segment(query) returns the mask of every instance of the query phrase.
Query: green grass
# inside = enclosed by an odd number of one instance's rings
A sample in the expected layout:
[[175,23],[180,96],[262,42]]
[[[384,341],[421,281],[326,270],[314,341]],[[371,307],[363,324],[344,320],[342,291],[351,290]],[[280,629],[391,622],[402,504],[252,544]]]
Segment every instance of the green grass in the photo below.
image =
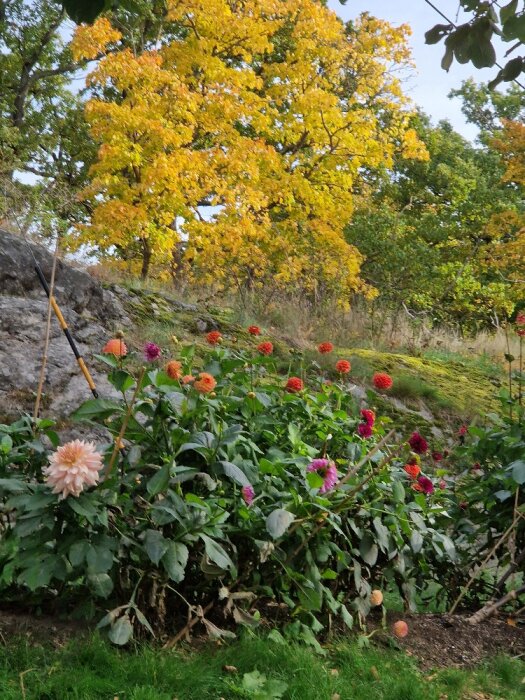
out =
[[[443,670],[436,673],[421,673],[412,659],[396,649],[361,648],[354,642],[334,643],[326,657],[318,656],[304,646],[271,642],[252,637],[221,647],[208,645],[199,651],[164,651],[145,646],[132,651],[112,649],[98,637],[82,641],[77,640],[57,651],[45,646],[29,646],[26,641],[12,641],[2,649],[0,664],[0,699],[5,700],[107,700],[195,700],[232,700],[239,698],[271,700],[281,695],[248,691],[242,675],[256,671],[266,677],[265,689],[275,682],[285,688],[282,700],[330,700],[337,693],[341,700],[438,700],[446,694],[447,700],[462,700],[468,691],[491,693],[490,697],[511,700],[523,699],[525,664],[505,658],[495,660],[488,666],[475,671]],[[234,665],[239,671],[233,674],[223,671],[223,665]]]

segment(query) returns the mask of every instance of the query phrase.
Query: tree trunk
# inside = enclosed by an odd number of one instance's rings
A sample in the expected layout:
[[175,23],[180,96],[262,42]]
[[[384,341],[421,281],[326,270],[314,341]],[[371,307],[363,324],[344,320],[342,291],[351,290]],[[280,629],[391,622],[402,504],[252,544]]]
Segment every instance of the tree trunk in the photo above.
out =
[[151,260],[152,255],[152,251],[148,239],[141,239],[142,249],[142,258],[141,279],[144,280],[148,277]]

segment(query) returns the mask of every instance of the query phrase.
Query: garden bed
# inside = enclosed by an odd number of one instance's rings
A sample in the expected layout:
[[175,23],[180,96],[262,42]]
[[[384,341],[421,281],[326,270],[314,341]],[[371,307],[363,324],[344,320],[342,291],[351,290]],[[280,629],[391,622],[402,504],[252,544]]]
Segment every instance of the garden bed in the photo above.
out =
[[[507,624],[506,620],[496,617],[477,625],[468,624],[467,615],[414,614],[403,616],[409,626],[409,635],[398,642],[403,651],[416,660],[423,670],[438,668],[472,668],[488,660],[504,655],[523,658],[525,654],[525,629]],[[26,638],[28,645],[50,644],[58,648],[73,638],[86,636],[90,630],[83,622],[65,621],[49,616],[35,616],[2,608],[0,612],[0,643],[6,644],[16,637]],[[193,644],[199,649],[204,644],[209,645],[208,636],[197,629]],[[382,632],[373,637],[378,645],[390,645],[390,637]],[[401,615],[394,613],[388,615],[389,626]]]

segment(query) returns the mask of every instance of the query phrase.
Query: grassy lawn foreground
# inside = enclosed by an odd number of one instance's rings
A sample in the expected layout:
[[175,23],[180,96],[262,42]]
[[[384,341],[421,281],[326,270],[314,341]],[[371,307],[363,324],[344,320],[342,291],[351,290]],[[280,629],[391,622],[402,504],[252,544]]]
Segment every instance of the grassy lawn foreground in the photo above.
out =
[[[74,641],[57,651],[50,647],[30,646],[23,640],[15,641],[3,647],[0,665],[0,699],[5,700],[184,700],[228,700],[238,698],[300,700],[517,700],[525,695],[525,663],[505,658],[495,659],[484,667],[473,671],[451,669],[422,673],[408,656],[398,650],[360,649],[355,642],[333,644],[327,657],[317,656],[307,648],[249,638],[218,648],[206,647],[198,652],[163,652],[145,646],[132,652],[116,650],[97,637],[87,641]],[[235,666],[236,670],[222,670],[227,665]]]

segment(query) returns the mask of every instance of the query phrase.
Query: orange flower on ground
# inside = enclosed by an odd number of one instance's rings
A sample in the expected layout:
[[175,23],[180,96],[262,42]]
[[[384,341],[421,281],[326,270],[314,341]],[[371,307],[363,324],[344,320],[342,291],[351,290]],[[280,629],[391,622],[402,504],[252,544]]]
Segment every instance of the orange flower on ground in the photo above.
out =
[[420,467],[416,464],[406,464],[404,467],[404,471],[413,479],[417,479],[417,478],[421,472],[421,471]]
[[341,359],[336,362],[335,367],[336,371],[340,373],[341,374],[347,374],[350,372],[351,368],[351,363],[347,360]]
[[186,385],[195,381],[195,377],[192,375],[184,375],[181,380],[184,385]]
[[266,341],[261,343],[257,346],[257,351],[263,355],[268,356],[272,354],[273,350],[273,345],[270,341]]
[[108,354],[112,354],[117,357],[121,357],[126,356],[128,351],[126,345],[120,338],[115,338],[108,341],[102,350],[103,353]]
[[57,449],[51,456],[49,460],[49,466],[44,468],[43,472],[46,477],[46,481],[53,489],[53,493],[59,494],[62,499],[70,495],[78,497],[85,487],[97,485],[99,478],[99,473],[103,466],[102,455],[96,451],[95,443],[82,441],[78,439],[67,443]]
[[217,383],[214,377],[210,373],[202,372],[198,374],[198,379],[194,383],[194,388],[200,393],[210,393],[215,388]]
[[392,387],[393,383],[391,376],[386,373],[375,373],[373,377],[373,383],[376,388],[384,390],[388,390]]
[[319,353],[324,354],[328,354],[332,352],[334,348],[333,344],[329,342],[323,342],[318,345],[318,349]]
[[181,368],[182,366],[181,362],[173,360],[168,362],[165,369],[168,376],[172,379],[177,380],[181,378],[182,376]]
[[393,626],[393,632],[395,636],[399,638],[403,638],[407,636],[408,632],[408,624],[404,621],[397,621]]
[[381,605],[383,601],[383,595],[381,590],[376,589],[371,592],[370,599],[370,604],[374,607]]
[[248,327],[248,333],[254,336],[257,336],[261,334],[261,328],[255,325],[252,325]]
[[300,378],[296,377],[290,377],[287,381],[285,388],[287,392],[292,393],[297,393],[304,389],[304,383]]
[[210,331],[206,336],[207,342],[212,345],[215,345],[219,343],[222,339],[221,333],[218,331]]

